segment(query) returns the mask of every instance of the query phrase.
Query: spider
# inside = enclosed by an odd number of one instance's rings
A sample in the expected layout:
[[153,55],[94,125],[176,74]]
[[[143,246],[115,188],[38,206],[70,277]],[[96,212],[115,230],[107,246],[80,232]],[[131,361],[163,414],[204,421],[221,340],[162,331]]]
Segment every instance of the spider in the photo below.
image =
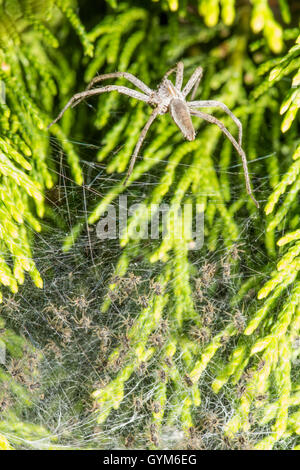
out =
[[[85,91],[76,94],[72,97],[54,120],[48,127],[48,129],[61,118],[67,109],[75,106],[85,99],[91,96],[107,92],[116,91],[146,103],[154,108],[147,122],[142,130],[130,161],[128,171],[124,183],[125,186],[131,174],[140,149],[148,131],[151,125],[158,115],[162,115],[169,112],[174,121],[186,139],[190,141],[195,140],[196,134],[192,123],[191,116],[197,116],[211,123],[216,124],[231,142],[241,157],[244,171],[246,187],[247,192],[255,203],[256,207],[260,207],[252,193],[249,177],[246,155],[242,148],[242,125],[238,118],[232,113],[226,105],[219,101],[211,100],[193,101],[203,73],[202,67],[197,67],[193,74],[182,89],[184,67],[183,62],[178,62],[177,65],[168,70],[164,76],[156,91],[151,89],[139,79],[130,73],[124,72],[115,72],[96,76],[90,83]],[[219,107],[232,118],[238,128],[239,136],[237,141],[223,124],[223,123],[212,115],[199,111],[199,108]],[[110,85],[93,88],[96,83],[112,78],[124,78],[137,87],[140,91],[117,85]],[[176,71],[175,86],[167,77]],[[186,101],[187,96],[191,92],[191,101]]]

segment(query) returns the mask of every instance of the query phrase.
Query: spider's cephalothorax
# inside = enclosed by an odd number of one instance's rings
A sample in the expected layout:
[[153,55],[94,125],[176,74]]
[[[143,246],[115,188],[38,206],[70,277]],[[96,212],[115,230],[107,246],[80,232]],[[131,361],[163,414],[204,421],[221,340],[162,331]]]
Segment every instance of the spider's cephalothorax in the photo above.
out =
[[[203,71],[200,66],[196,69],[184,87],[182,89],[184,64],[181,62],[167,72],[163,78],[156,91],[151,89],[139,79],[131,74],[126,72],[115,72],[101,75],[94,78],[85,91],[75,94],[69,101],[56,118],[48,127],[48,128],[58,121],[69,107],[73,107],[86,98],[90,96],[97,95],[106,92],[115,91],[145,102],[154,108],[148,121],[141,132],[140,136],[131,159],[124,185],[126,184],[131,174],[141,146],[152,123],[158,115],[162,115],[169,112],[172,118],[186,139],[191,141],[195,139],[195,131],[192,123],[191,116],[197,116],[211,123],[216,124],[231,142],[241,157],[245,176],[246,188],[248,193],[258,208],[259,206],[252,193],[248,172],[246,155],[242,148],[242,126],[240,121],[228,108],[224,103],[218,101],[212,100],[193,101],[194,97],[202,76]],[[220,120],[209,114],[199,111],[200,108],[207,108],[209,107],[218,107],[231,117],[237,126],[239,131],[239,137],[237,141]],[[116,85],[111,85],[93,88],[95,84],[101,81],[113,78],[125,78],[141,91],[139,91],[122,86]],[[175,85],[168,79],[168,75],[176,71]],[[191,101],[186,100],[187,96],[191,91]]]
[[171,81],[167,79],[164,79],[159,85],[157,91],[154,93],[153,98],[153,102],[155,106],[163,106],[164,108],[161,114],[163,114],[168,111],[169,106],[171,101],[174,99],[183,99],[181,92],[175,88],[175,87]]

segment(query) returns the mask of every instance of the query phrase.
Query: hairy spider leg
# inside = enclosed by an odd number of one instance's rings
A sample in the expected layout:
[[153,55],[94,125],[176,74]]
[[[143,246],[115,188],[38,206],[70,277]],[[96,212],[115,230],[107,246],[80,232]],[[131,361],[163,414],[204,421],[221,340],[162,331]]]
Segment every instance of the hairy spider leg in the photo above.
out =
[[202,78],[202,76],[203,75],[199,76],[192,90],[191,96],[191,100],[193,100],[194,99],[198,89],[200,83]]
[[135,147],[134,152],[131,158],[126,177],[123,184],[126,185],[129,178],[133,170],[137,156],[142,144],[151,125],[156,118],[159,114],[162,108],[158,107],[153,110],[153,111],[151,115],[146,124],[142,130],[137,143]]
[[80,93],[75,94],[69,101],[54,120],[47,126],[47,130],[60,119],[63,115],[67,109],[75,103],[78,104],[81,100],[91,96],[100,94],[106,92],[117,91],[122,94],[129,96],[141,101],[148,103],[150,99],[150,97],[144,94],[139,92],[122,86],[112,85],[107,86],[93,89],[84,91]]
[[177,64],[176,77],[175,84],[175,88],[179,91],[181,91],[182,86],[183,82],[184,66],[183,62],[178,62]]
[[259,204],[254,197],[252,191],[250,183],[249,175],[248,170],[247,159],[245,154],[243,150],[228,130],[223,123],[213,116],[196,110],[191,110],[191,114],[195,116],[199,117],[211,123],[216,124],[227,137],[231,142],[241,157],[242,161],[245,178],[247,192],[255,204],[257,208],[259,208]]
[[193,88],[191,100],[192,99],[193,99],[195,95],[197,89],[202,78],[203,72],[203,68],[198,66],[186,84],[182,92],[184,99]]
[[124,78],[126,79],[146,94],[149,95],[153,93],[153,90],[150,88],[143,82],[132,74],[127,72],[114,72],[112,73],[104,74],[94,77],[88,85],[86,89],[87,90],[91,89],[94,85],[94,84],[107,79],[116,78]]
[[187,103],[190,108],[212,107],[220,107],[225,113],[229,115],[236,124],[238,128],[239,132],[239,140],[238,142],[241,147],[242,143],[242,125],[240,121],[229,109],[224,103],[218,101],[212,100],[202,100],[200,101],[191,101]]
[[[145,93],[145,94],[150,95],[153,93],[153,90],[150,88],[143,82],[132,74],[131,73],[123,72],[114,72],[112,73],[104,74],[94,77],[88,85],[85,91],[89,90],[97,83],[104,80],[114,78],[124,78],[126,79],[134,85]],[[72,104],[72,108],[76,106],[82,101],[86,98],[82,98]]]

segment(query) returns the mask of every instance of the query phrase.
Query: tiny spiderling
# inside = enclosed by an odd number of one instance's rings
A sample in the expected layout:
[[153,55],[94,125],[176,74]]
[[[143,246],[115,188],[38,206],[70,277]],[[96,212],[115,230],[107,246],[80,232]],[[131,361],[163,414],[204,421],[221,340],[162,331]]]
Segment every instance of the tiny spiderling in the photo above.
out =
[[[74,107],[86,98],[106,92],[116,91],[146,103],[154,108],[150,117],[142,130],[130,161],[128,171],[124,183],[126,184],[131,174],[140,149],[148,131],[151,125],[158,115],[162,115],[169,112],[172,118],[186,139],[190,141],[195,140],[196,136],[195,130],[192,123],[191,116],[199,117],[211,123],[216,124],[230,141],[241,157],[245,177],[246,189],[258,209],[259,204],[254,197],[251,188],[246,155],[242,147],[242,125],[240,121],[229,109],[224,103],[214,100],[209,100],[193,101],[203,73],[203,68],[198,66],[182,90],[184,66],[182,62],[178,62],[176,66],[172,67],[164,76],[157,89],[153,90],[143,82],[132,74],[127,72],[115,72],[96,76],[90,83],[85,91],[77,93],[72,97],[54,120],[49,124],[48,129],[61,118],[66,110],[70,107]],[[239,131],[238,142],[219,119],[209,114],[199,111],[200,108],[208,108],[210,107],[217,107],[222,109],[226,114],[230,116],[237,126]],[[117,85],[110,85],[93,88],[95,84],[101,81],[115,78],[124,78],[137,87],[140,91]],[[172,72],[176,72],[175,86],[168,78]],[[191,101],[186,101],[186,97],[191,92]]]

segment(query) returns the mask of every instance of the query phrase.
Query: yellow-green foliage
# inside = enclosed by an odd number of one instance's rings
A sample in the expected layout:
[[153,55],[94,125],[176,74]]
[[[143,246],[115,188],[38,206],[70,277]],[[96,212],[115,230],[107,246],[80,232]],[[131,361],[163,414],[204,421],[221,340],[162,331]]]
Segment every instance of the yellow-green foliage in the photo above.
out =
[[[0,111],[0,172],[1,224],[0,237],[1,241],[0,274],[0,284],[9,287],[12,292],[17,292],[19,284],[23,284],[25,271],[29,273],[37,287],[42,288],[43,282],[32,258],[31,244],[32,232],[42,230],[38,218],[43,217],[45,212],[45,191],[53,186],[56,177],[51,168],[49,156],[50,152],[49,139],[45,129],[49,122],[48,113],[52,109],[54,96],[58,93],[61,98],[66,97],[74,78],[71,71],[62,87],[57,88],[57,81],[67,64],[66,60],[57,49],[54,55],[53,49],[59,48],[59,42],[50,29],[52,23],[56,23],[63,13],[68,19],[82,41],[86,53],[91,56],[93,49],[77,16],[65,2],[55,1],[47,3],[45,12],[44,5],[28,1],[4,1],[0,1],[0,66],[1,93]],[[53,135],[61,140],[75,179],[81,185],[82,175],[77,156],[71,144],[67,140],[62,127],[53,129]]]

